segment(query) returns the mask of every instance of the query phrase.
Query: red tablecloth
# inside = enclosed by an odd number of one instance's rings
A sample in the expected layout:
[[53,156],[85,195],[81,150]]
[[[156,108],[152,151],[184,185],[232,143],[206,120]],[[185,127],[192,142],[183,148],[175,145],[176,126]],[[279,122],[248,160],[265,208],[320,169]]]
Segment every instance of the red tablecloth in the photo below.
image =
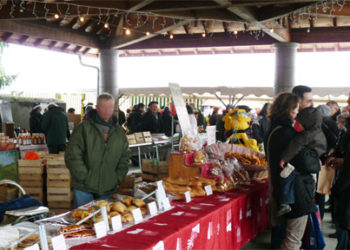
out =
[[70,249],[158,249],[238,249],[242,247],[256,235],[267,227],[267,191],[268,187],[267,183],[258,183],[248,189],[224,193],[216,193],[211,196],[194,199],[190,204],[180,203],[172,203],[176,206],[171,210],[122,231],[88,243],[76,246]]

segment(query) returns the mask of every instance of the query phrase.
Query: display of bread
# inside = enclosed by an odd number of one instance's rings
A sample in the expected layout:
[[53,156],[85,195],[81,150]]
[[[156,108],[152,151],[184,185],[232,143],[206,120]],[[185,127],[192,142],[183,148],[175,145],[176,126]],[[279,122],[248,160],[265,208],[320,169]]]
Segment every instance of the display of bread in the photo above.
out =
[[64,226],[60,227],[59,232],[64,235],[65,238],[80,238],[84,237],[93,236],[95,235],[95,232],[91,226],[86,225],[82,224],[83,225],[74,225]]
[[206,195],[206,193],[204,189],[205,186],[210,185],[211,185],[213,190],[216,190],[216,181],[212,179],[210,179],[199,177],[192,177],[187,179],[183,178],[172,178],[168,177],[163,179],[164,188],[167,193],[174,195],[174,200],[185,200],[184,192],[190,191],[191,197],[201,197]]
[[133,200],[133,198],[131,197],[125,197],[122,201],[126,206],[130,206],[132,204]]
[[257,166],[267,166],[268,164],[266,160],[266,158],[260,158],[257,156],[253,154],[245,153],[247,154],[241,154],[233,152],[226,152],[225,155],[225,159],[229,159],[236,158],[242,165]]
[[112,204],[111,208],[113,212],[114,211],[118,212],[122,214],[126,213],[128,209],[126,208],[128,207],[121,202],[114,202],[116,203],[112,203]]
[[194,160],[193,165],[197,166],[201,165],[206,164],[206,159],[205,154],[201,151],[197,151],[194,156]]
[[[140,208],[143,216],[147,215],[149,211],[148,210],[147,205],[143,200],[127,196],[122,201],[114,202],[110,204],[107,200],[100,200],[93,202],[91,206],[86,208],[79,208],[74,210],[71,215],[73,219],[77,222],[83,219],[88,216],[92,213],[97,211],[101,207],[106,206],[108,214],[109,221],[110,225],[111,223],[110,219],[115,216],[121,215],[123,223],[128,223],[133,222],[133,218],[131,212],[131,211],[135,209]],[[103,220],[101,213],[97,213],[96,215],[88,219],[85,223],[91,226],[95,223]],[[71,227],[68,231],[72,231]]]
[[146,204],[143,200],[139,199],[133,199],[132,204],[134,204],[136,206],[142,208],[140,207],[145,207],[146,205]]
[[40,240],[39,235],[35,234],[36,235],[32,235],[28,237],[20,243],[19,243],[17,247],[21,249],[28,247],[40,242]]
[[109,213],[111,209],[109,204],[108,201],[104,200],[98,200],[97,199],[96,204],[99,208],[103,208],[101,207],[106,206],[107,212]]

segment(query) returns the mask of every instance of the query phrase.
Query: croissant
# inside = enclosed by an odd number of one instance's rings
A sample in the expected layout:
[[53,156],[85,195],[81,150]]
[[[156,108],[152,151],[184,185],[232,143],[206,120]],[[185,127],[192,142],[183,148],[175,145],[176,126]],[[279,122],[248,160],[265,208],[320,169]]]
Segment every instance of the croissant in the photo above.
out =
[[131,197],[127,197],[123,199],[122,202],[128,206],[130,206],[132,204],[133,200],[133,198]]
[[127,208],[123,203],[119,202],[116,202],[112,204],[112,211],[115,211],[120,213],[123,214],[126,212],[127,212]]
[[133,199],[133,202],[132,202],[135,206],[140,207],[145,207],[146,205],[146,204],[143,200],[139,199]]

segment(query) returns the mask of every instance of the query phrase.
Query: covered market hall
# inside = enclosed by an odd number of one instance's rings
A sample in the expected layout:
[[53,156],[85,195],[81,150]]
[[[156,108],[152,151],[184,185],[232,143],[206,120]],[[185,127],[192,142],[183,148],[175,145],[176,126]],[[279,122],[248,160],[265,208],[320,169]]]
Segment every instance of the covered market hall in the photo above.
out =
[[[346,211],[350,205],[345,202],[350,185],[349,180],[339,181],[350,163],[349,141],[350,125],[350,87],[327,86],[321,85],[310,88],[296,79],[296,54],[306,52],[350,52],[350,2],[343,0],[193,0],[189,1],[137,0],[100,1],[78,0],[0,0],[0,42],[77,55],[81,64],[96,70],[96,102],[84,105],[85,95],[77,96],[80,112],[74,113],[61,98],[32,100],[0,96],[0,111],[2,126],[0,137],[0,248],[57,249],[217,249],[350,249],[349,219]],[[259,54],[269,53],[274,55],[274,75],[273,86],[245,86],[233,80],[226,86],[215,82],[210,86],[182,86],[181,82],[162,87],[146,86],[121,88],[118,82],[121,58],[169,57],[213,55]],[[299,138],[303,145],[287,160],[284,151],[276,145],[275,152],[269,152],[273,125],[272,113],[282,114],[283,95],[290,97],[288,115],[291,144]],[[291,187],[296,200],[276,211],[274,177],[288,179],[292,174],[296,176]],[[294,217],[299,195],[297,181],[303,175],[311,178],[312,210]],[[299,164],[293,161],[311,146],[315,146],[317,171],[300,174]],[[97,58],[99,66],[87,65],[83,60],[89,57]],[[309,111],[306,124],[313,123],[311,130],[304,124],[302,112]],[[287,148],[288,135],[282,134],[280,145]],[[284,177],[280,174],[290,166],[293,170]],[[302,217],[305,224],[292,226]],[[344,223],[336,223],[344,212]],[[274,217],[280,220],[277,228],[274,224]],[[272,160],[279,150],[277,169],[276,160]],[[0,84],[4,73],[0,67]],[[341,193],[335,188],[343,184]],[[321,143],[323,152],[317,154]]]

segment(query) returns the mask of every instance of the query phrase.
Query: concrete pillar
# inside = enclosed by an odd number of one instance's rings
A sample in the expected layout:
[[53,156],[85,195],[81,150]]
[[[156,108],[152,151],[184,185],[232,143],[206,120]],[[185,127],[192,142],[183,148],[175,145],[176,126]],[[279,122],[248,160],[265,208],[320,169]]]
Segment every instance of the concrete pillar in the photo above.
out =
[[117,98],[119,90],[117,82],[117,64],[118,56],[119,52],[115,49],[101,49],[100,52],[100,80],[99,95],[103,92],[105,92],[109,93],[115,97],[113,98]]
[[276,58],[275,65],[275,73],[274,90],[274,94],[276,95],[282,92],[290,92],[295,84],[295,61],[296,53],[298,45],[297,43],[275,43],[274,45]]

